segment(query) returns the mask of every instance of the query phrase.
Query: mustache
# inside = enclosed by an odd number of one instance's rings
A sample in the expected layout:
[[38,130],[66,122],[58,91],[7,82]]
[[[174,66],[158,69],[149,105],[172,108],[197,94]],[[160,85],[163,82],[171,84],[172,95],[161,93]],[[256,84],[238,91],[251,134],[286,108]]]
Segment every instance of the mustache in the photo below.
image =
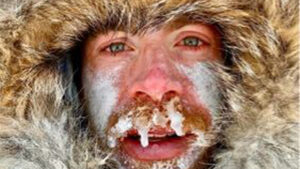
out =
[[117,140],[126,137],[131,130],[136,130],[140,136],[140,141],[142,146],[146,147],[149,143],[148,139],[149,133],[154,132],[159,128],[169,132],[174,132],[178,136],[183,136],[187,134],[194,134],[196,135],[200,132],[204,132],[208,130],[209,124],[203,115],[205,110],[186,105],[182,102],[178,96],[174,96],[167,99],[159,103],[156,103],[152,101],[140,99],[137,99],[126,106],[121,107],[122,111],[114,112],[111,116],[107,128],[106,127],[107,141],[108,145],[112,148],[116,146]]

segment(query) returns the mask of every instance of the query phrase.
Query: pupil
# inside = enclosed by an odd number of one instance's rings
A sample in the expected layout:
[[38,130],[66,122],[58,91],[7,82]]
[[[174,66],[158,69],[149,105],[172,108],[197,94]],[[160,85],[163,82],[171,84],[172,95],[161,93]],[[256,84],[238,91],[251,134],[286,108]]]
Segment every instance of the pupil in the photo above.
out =
[[184,45],[187,46],[198,46],[199,44],[199,39],[195,37],[188,37],[184,39]]
[[110,45],[110,51],[113,52],[117,52],[124,51],[124,44],[120,43],[117,43]]

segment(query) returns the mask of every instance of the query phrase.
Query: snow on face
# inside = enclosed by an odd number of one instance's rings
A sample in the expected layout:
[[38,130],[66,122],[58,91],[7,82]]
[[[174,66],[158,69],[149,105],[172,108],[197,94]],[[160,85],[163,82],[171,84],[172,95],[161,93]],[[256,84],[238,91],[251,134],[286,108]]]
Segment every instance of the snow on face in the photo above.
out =
[[185,131],[183,131],[183,123],[185,119],[184,115],[176,109],[175,104],[179,102],[179,97],[175,97],[168,102],[164,105],[165,109],[165,112],[161,112],[156,108],[153,109],[152,113],[148,114],[149,118],[140,114],[139,110],[143,111],[144,109],[139,107],[120,117],[118,121],[110,130],[108,134],[108,146],[112,148],[116,147],[117,139],[126,136],[126,131],[132,128],[137,130],[140,137],[140,142],[143,147],[147,147],[149,144],[149,138],[148,133],[150,129],[155,127],[155,125],[164,126],[166,127],[170,121],[170,128],[173,129],[178,136],[182,136],[185,135]]
[[[104,136],[104,130],[106,127],[110,116],[117,101],[118,89],[114,85],[115,80],[118,79],[121,67],[118,67],[113,70],[109,72],[98,72],[95,74],[87,69],[83,71],[83,80],[84,92],[88,102],[88,107],[91,115],[94,120],[95,125],[100,135]],[[191,67],[180,65],[178,67],[192,82],[194,86],[199,101],[205,105],[209,110],[212,114],[212,116],[217,113],[220,102],[219,89],[218,91],[216,79],[212,72],[207,64],[203,63],[198,63]],[[181,114],[173,109],[172,104],[167,105],[169,119],[171,122],[171,126],[176,132],[178,136],[185,134],[181,131],[183,119],[182,114]],[[142,136],[141,139],[142,144],[145,148],[148,144],[147,137],[147,132],[151,126],[147,125],[149,126],[145,128],[140,127],[140,129],[145,129],[138,132]],[[122,121],[127,121],[126,125],[122,123],[122,127],[127,126],[125,130],[129,130],[132,126],[132,122],[126,118]],[[110,147],[115,147],[115,139],[110,138]],[[157,113],[154,113],[153,120],[153,124],[157,123]],[[121,134],[127,131],[114,131]],[[160,125],[164,125],[168,121],[167,119]],[[122,119],[118,122],[121,123]]]
[[218,87],[218,83],[212,71],[207,63],[198,63],[190,67],[181,65],[177,65],[177,68],[183,72],[193,84],[195,90],[198,97],[198,100],[203,104],[204,104],[211,114],[212,118],[212,121],[214,121],[214,117],[216,117],[217,113],[218,113],[221,101],[219,88]]
[[88,110],[92,118],[90,119],[94,120],[95,127],[96,127],[100,135],[100,136],[104,136],[104,130],[106,127],[110,116],[117,101],[118,89],[114,85],[115,80],[118,79],[120,67],[116,67],[115,69],[108,72],[96,72],[96,73],[91,71],[87,68],[83,70],[83,88],[85,97],[87,100]]
[[166,105],[167,109],[168,116],[170,119],[170,123],[171,121],[170,125],[172,129],[176,132],[177,136],[182,136],[184,135],[183,128],[183,124],[184,118],[182,114],[175,109],[173,101],[176,99],[178,100],[178,97],[174,99],[169,102],[170,103]]

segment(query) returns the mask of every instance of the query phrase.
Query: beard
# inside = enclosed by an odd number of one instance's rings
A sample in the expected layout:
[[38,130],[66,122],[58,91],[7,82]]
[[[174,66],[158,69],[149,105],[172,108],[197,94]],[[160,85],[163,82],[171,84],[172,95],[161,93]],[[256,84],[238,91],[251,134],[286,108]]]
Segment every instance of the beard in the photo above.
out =
[[[105,137],[102,138],[104,145],[107,145],[116,152],[114,157],[119,161],[121,166],[125,169],[160,169],[164,168],[169,169],[191,169],[195,167],[199,168],[200,163],[205,161],[207,148],[213,144],[215,132],[212,126],[206,110],[202,108],[185,105],[178,96],[170,94],[159,103],[155,103],[149,99],[142,98],[138,98],[132,101],[128,104],[120,107],[110,116],[107,128],[105,130]],[[175,150],[171,150],[164,144],[169,143],[175,145]],[[164,151],[169,152],[159,154],[160,148]]]
[[[123,101],[118,101],[118,90],[114,85],[119,77],[119,71],[104,72],[95,74],[86,70],[83,72],[84,76],[83,83],[85,98],[88,104],[88,110],[94,127],[101,138],[101,142],[104,148],[109,148],[113,153],[113,158],[117,159],[120,163],[118,168],[127,169],[186,169],[199,168],[206,165],[207,149],[213,145],[217,132],[212,119],[217,112],[217,108],[219,105],[219,98],[215,80],[211,72],[205,64],[198,64],[192,68],[179,67],[188,77],[194,83],[197,95],[199,92],[199,100],[203,101],[203,107],[189,104],[187,100],[174,94],[167,94],[159,104],[146,97],[140,97]],[[154,146],[158,142],[162,142],[167,143],[175,141],[180,142],[176,145],[180,153],[172,151],[175,149],[162,149],[161,153],[158,153],[160,146]],[[161,129],[164,133],[159,133]],[[151,159],[147,159],[147,154]],[[140,153],[143,151],[147,153]]]

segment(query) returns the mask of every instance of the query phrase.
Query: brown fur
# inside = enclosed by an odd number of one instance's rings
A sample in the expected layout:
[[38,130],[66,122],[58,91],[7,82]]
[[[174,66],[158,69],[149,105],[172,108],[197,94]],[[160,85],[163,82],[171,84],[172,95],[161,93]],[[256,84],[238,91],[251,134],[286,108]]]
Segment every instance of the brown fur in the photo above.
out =
[[[220,135],[219,143],[221,148],[217,149],[214,156],[215,163],[212,167],[216,169],[232,169],[299,168],[299,69],[298,55],[299,51],[299,5],[297,0],[176,0],[103,0],[99,1],[85,0],[31,0],[11,2],[1,0],[0,6],[0,168],[61,168],[65,166],[69,168],[93,168],[104,165],[96,163],[105,157],[100,156],[97,149],[89,147],[91,143],[90,138],[76,128],[77,121],[72,116],[79,106],[76,100],[76,95],[69,95],[72,85],[69,78],[65,77],[66,72],[61,66],[69,56],[68,50],[81,40],[87,31],[99,31],[104,32],[110,29],[121,29],[141,34],[146,29],[154,29],[183,17],[193,20],[217,25],[223,36],[224,54],[228,59],[229,64],[225,67],[216,69],[221,81],[225,104],[219,122],[223,129]],[[75,137],[79,133],[85,136]],[[87,144],[78,144],[79,140]]]

